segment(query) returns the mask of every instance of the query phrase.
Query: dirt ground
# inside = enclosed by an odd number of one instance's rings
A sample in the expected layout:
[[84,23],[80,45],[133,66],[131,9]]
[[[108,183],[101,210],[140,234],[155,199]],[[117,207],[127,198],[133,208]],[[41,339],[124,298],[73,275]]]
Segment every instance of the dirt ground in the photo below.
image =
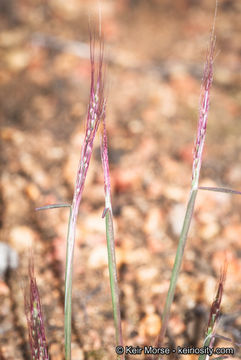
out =
[[[160,328],[160,319],[168,287],[191,181],[192,151],[197,126],[198,106],[203,67],[216,1],[174,0],[101,0],[102,30],[105,40],[107,113],[107,122],[116,246],[124,339],[125,345],[154,345]],[[52,360],[64,360],[63,314],[65,255],[68,209],[57,209],[35,213],[36,207],[48,204],[72,201],[74,183],[82,144],[90,83],[89,48],[89,18],[91,28],[98,27],[98,1],[86,0],[20,0],[1,0],[0,5],[0,85],[1,157],[0,217],[1,243],[8,244],[9,269],[4,268],[3,251],[1,256],[0,309],[0,358],[8,360],[30,359],[27,328],[24,312],[23,288],[28,276],[28,247],[34,247],[35,270],[43,307],[50,355]],[[171,347],[184,346],[202,346],[211,304],[214,298],[221,267],[226,257],[228,261],[228,271],[222,303],[222,315],[217,332],[241,344],[241,197],[228,194],[199,191],[181,274],[179,278],[165,344]],[[115,338],[109,284],[104,221],[101,217],[104,206],[103,177],[100,156],[100,142],[97,136],[80,209],[76,242],[73,287],[73,360],[115,359]],[[201,186],[218,186],[241,190],[241,82],[241,1],[219,0],[216,28],[217,41],[213,83],[206,141],[200,182]],[[216,344],[221,347],[234,346],[220,339]],[[178,359],[196,359],[196,356],[186,355]],[[237,359],[241,356],[236,347],[236,355],[230,358]],[[128,356],[133,359],[142,357]]]

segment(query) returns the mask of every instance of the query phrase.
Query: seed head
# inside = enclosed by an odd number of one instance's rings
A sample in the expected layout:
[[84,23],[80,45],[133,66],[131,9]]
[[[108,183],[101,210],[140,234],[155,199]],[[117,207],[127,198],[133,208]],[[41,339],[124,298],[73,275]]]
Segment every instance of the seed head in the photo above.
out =
[[88,109],[86,123],[86,127],[84,141],[82,148],[80,161],[77,175],[74,195],[73,204],[74,213],[77,214],[80,201],[81,201],[82,194],[87,173],[93,148],[94,139],[100,123],[104,113],[105,102],[104,93],[103,59],[103,54],[104,48],[103,41],[101,38],[99,42],[99,48],[98,61],[96,61],[95,51],[96,53],[95,44],[95,37],[90,33],[90,49],[91,71],[91,76],[90,93]]
[[192,186],[196,189],[198,188],[198,184],[201,165],[202,159],[203,148],[205,139],[207,123],[208,114],[210,98],[210,91],[213,79],[213,69],[214,55],[215,45],[216,39],[214,33],[214,25],[211,33],[209,47],[207,53],[206,61],[204,69],[203,79],[201,89],[199,111],[199,116],[197,136],[196,138],[193,155],[192,183]]
[[218,320],[220,315],[220,310],[225,281],[226,277],[227,269],[227,261],[225,261],[225,263],[221,272],[217,291],[216,296],[212,304],[210,312],[208,324],[206,333],[207,335],[214,331]]
[[49,360],[45,331],[43,315],[37,283],[34,274],[34,267],[32,255],[30,255],[29,266],[29,289],[25,291],[25,312],[27,320],[28,325],[29,339],[32,356],[32,360]]

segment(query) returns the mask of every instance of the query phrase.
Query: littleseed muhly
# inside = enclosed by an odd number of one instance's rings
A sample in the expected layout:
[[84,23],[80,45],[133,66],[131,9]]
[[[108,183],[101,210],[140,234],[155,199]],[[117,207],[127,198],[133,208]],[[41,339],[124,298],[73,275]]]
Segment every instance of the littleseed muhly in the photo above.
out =
[[103,59],[104,46],[102,38],[100,38],[99,43],[98,66],[96,60],[96,54],[95,37],[90,33],[90,50],[91,74],[90,95],[86,123],[85,135],[77,174],[72,204],[70,208],[70,213],[68,229],[66,259],[65,286],[65,352],[66,360],[71,360],[71,319],[72,307],[71,303],[72,293],[72,279],[73,265],[74,249],[76,226],[77,217],[84,187],[84,185],[92,153],[95,136],[104,113],[105,102],[104,93]]
[[71,319],[72,309],[72,281],[73,265],[76,225],[78,213],[88,169],[93,149],[94,141],[100,123],[105,114],[105,108],[106,100],[104,96],[104,74],[103,67],[104,43],[100,32],[99,43],[99,48],[98,59],[96,62],[96,38],[90,31],[90,54],[91,74],[90,91],[89,102],[85,127],[85,133],[76,179],[72,204],[58,204],[48,205],[35,209],[38,210],[44,210],[63,207],[69,207],[70,209],[67,239],[66,259],[65,282],[65,304],[64,308],[65,316],[65,360],[71,360],[71,327],[72,323]]
[[198,186],[204,145],[206,132],[210,97],[210,91],[213,79],[213,67],[215,44],[215,37],[214,32],[217,8],[217,2],[216,4],[214,18],[206,59],[201,90],[199,113],[198,128],[194,149],[192,173],[192,178],[191,189],[181,232],[172,273],[167,296],[164,307],[162,318],[162,324],[160,332],[157,339],[157,346],[161,346],[164,339],[170,315],[171,306],[173,301],[177,282],[181,267],[186,243],[191,222],[194,210],[195,202],[198,190]]

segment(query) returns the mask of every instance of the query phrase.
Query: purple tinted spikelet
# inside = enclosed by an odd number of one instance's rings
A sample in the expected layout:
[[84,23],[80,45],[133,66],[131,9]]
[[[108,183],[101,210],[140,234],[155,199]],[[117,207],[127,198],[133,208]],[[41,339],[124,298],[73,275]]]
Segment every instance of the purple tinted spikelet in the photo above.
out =
[[75,235],[75,231],[76,223],[79,207],[81,200],[85,181],[93,149],[94,140],[102,117],[104,113],[104,106],[105,102],[104,95],[103,60],[103,42],[100,38],[99,47],[99,51],[98,68],[95,59],[95,38],[90,34],[90,49],[91,71],[91,76],[90,93],[88,109],[86,121],[86,125],[84,141],[82,147],[80,160],[76,180],[71,211],[72,209],[72,215],[70,221],[70,230],[68,244],[68,250],[70,255],[67,259],[67,272],[69,273],[71,267],[71,263],[73,259],[73,254]]
[[208,324],[207,328],[206,335],[210,334],[211,332],[214,333],[216,325],[220,315],[220,310],[225,281],[226,277],[227,269],[227,261],[226,261],[222,270],[221,273],[218,286],[217,292],[214,300],[211,306]]
[[192,185],[194,189],[198,189],[198,184],[201,165],[202,159],[203,148],[205,140],[206,131],[208,114],[209,109],[210,95],[210,91],[213,79],[213,69],[214,55],[215,45],[216,39],[214,35],[214,24],[211,34],[209,47],[207,53],[206,61],[204,69],[203,79],[202,83],[200,99],[199,114],[198,128],[196,140],[194,149],[193,158],[192,181]]
[[103,42],[100,38],[99,45],[99,52],[98,67],[95,60],[95,38],[90,34],[90,49],[91,71],[91,76],[90,93],[86,124],[84,141],[82,147],[80,160],[76,180],[71,211],[72,209],[72,215],[70,221],[70,230],[68,242],[68,250],[70,255],[67,259],[67,272],[69,272],[71,267],[71,263],[73,259],[73,254],[76,222],[80,203],[82,196],[85,181],[92,153],[95,136],[104,113],[105,100],[104,97],[104,87],[103,64]]
[[42,310],[39,293],[36,281],[34,274],[34,269],[33,260],[31,256],[29,263],[29,294],[25,290],[25,312],[27,320],[28,325],[29,339],[32,356],[32,360],[47,360],[49,359],[45,332],[43,315]]
[[[226,259],[222,270],[221,273],[219,280],[217,292],[214,300],[211,306],[209,318],[204,341],[203,348],[213,348],[214,346],[215,341],[216,337],[220,337],[216,332],[217,327],[220,316],[220,311],[222,298],[226,276],[227,270],[227,259]],[[198,360],[207,360],[209,359],[209,355],[205,354],[201,354],[200,356],[199,354]],[[224,338],[225,340],[232,341],[231,339],[227,338],[221,336],[221,338]],[[220,359],[222,358],[223,359],[227,357],[220,357]]]
[[104,113],[104,107],[105,101],[104,96],[103,61],[103,42],[104,41],[100,40],[99,48],[99,52],[98,67],[96,66],[95,57],[95,40],[92,35],[90,38],[90,49],[91,71],[91,76],[90,95],[87,116],[86,123],[86,127],[84,141],[82,148],[80,161],[76,181],[73,202],[73,207],[78,213],[78,207],[81,200],[82,194],[87,173],[93,148],[94,139],[100,123],[102,117]]

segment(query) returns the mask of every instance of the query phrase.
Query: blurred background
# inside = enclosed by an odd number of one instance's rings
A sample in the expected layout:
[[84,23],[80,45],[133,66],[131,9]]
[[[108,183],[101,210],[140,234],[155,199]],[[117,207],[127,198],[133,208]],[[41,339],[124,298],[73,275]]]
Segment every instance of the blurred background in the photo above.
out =
[[[214,14],[215,1],[181,0],[101,0],[101,24],[105,42],[107,113],[107,121],[118,273],[120,288],[124,338],[126,345],[153,345],[160,329],[160,318],[168,287],[191,181],[192,151],[197,125],[200,88],[207,47]],[[27,280],[28,250],[31,245],[34,249],[35,269],[43,306],[51,359],[56,360],[64,359],[63,316],[65,244],[68,221],[68,209],[57,209],[36,213],[34,208],[52,203],[71,202],[84,131],[84,125],[88,102],[90,81],[89,46],[89,27],[98,29],[99,2],[90,0],[0,0],[0,97],[1,151],[0,224],[1,228],[0,271],[0,346],[2,359],[14,360],[30,359],[22,288]],[[222,265],[227,256],[229,266],[222,304],[222,316],[218,332],[238,342],[241,336],[241,218],[241,197],[228,194],[199,191],[197,202],[181,274],[179,278],[166,341],[170,346],[201,345]],[[73,294],[73,360],[113,359],[115,342],[108,274],[104,222],[101,217],[104,206],[103,176],[101,166],[99,140],[97,135],[80,210],[76,243]],[[240,76],[241,38],[240,28],[241,2],[233,0],[219,0],[216,30],[217,40],[211,103],[200,184],[204,186],[218,186],[241,190],[241,95]],[[218,346],[232,346],[223,340],[218,342]],[[186,355],[185,359],[195,359]]]

